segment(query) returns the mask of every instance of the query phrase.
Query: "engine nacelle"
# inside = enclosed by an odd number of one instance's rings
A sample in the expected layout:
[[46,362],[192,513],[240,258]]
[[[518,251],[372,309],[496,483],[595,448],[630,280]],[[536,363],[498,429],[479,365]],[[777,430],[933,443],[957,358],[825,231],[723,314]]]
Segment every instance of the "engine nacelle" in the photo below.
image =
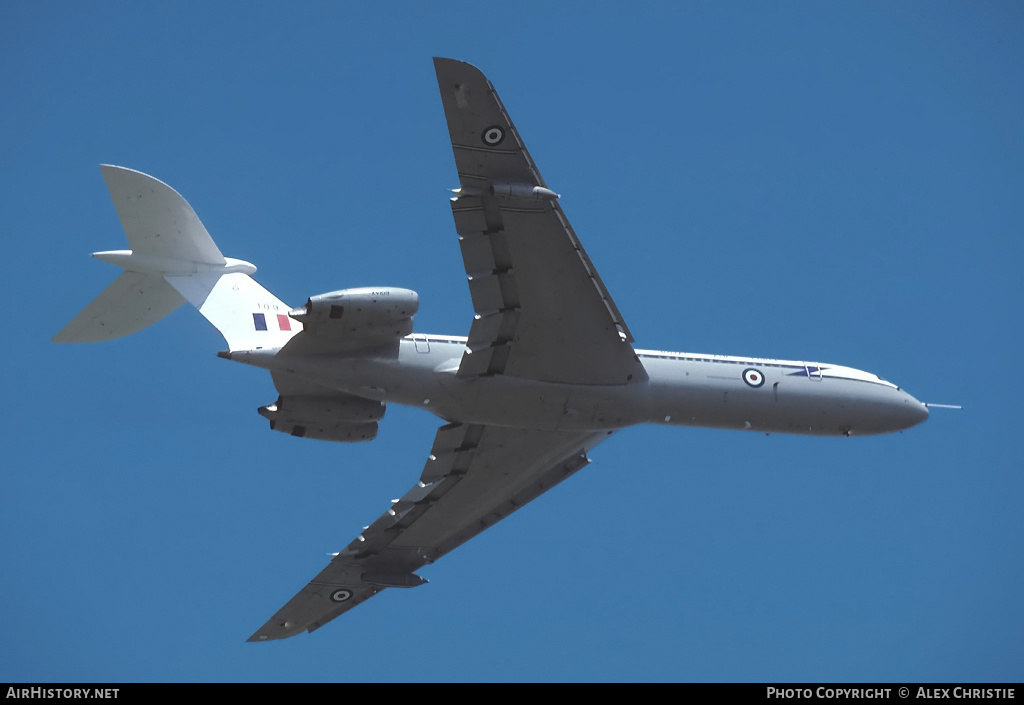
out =
[[402,337],[412,333],[412,318],[418,310],[418,294],[411,290],[386,287],[368,287],[342,290],[318,295],[310,298],[304,307],[292,310],[288,315],[302,322],[305,329],[317,335],[330,335],[374,338],[381,337]]
[[289,418],[305,421],[359,422],[376,421],[382,418],[387,406],[379,401],[351,395],[340,395],[335,397],[307,396],[280,396],[276,403],[263,408]]
[[386,406],[378,401],[351,396],[327,397],[288,396],[280,397],[276,403],[259,408],[257,412],[269,420],[271,429],[299,437],[340,442],[359,442],[372,440],[376,437],[378,429],[377,421],[384,415]]

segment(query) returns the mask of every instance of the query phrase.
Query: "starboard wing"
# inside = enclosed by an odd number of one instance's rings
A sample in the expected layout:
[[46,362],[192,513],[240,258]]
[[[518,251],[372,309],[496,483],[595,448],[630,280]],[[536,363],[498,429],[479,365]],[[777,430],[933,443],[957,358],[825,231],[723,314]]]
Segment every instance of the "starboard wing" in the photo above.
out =
[[341,552],[324,569],[248,640],[253,641],[280,639],[315,630],[388,587],[414,587],[426,582],[414,571],[433,562],[568,477],[589,463],[586,453],[610,433],[552,432],[467,424],[449,424],[439,429],[419,482]]

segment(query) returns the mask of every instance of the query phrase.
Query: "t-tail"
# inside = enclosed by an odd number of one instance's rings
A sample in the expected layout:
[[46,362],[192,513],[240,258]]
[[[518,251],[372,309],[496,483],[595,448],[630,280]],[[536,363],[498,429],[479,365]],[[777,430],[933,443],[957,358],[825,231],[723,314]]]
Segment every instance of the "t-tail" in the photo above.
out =
[[126,168],[103,164],[101,169],[131,249],[92,253],[95,258],[123,267],[124,272],[51,340],[60,343],[96,342],[122,337],[151,326],[188,300],[224,335],[230,351],[280,348],[302,328],[302,324],[288,316],[289,307],[251,278],[257,267],[247,262],[224,257],[189,204],[174,189],[151,176]]

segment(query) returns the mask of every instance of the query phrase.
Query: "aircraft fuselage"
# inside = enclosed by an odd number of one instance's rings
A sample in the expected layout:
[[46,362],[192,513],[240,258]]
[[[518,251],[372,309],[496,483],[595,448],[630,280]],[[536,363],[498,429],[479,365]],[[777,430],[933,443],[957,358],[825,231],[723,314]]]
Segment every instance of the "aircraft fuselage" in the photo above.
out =
[[927,419],[928,407],[893,384],[867,372],[837,365],[782,360],[637,350],[650,379],[621,385],[578,385],[526,379],[508,375],[460,377],[457,373],[465,350],[466,338],[417,334],[404,338],[390,354],[339,356],[275,356],[276,350],[231,353],[229,358],[272,370],[285,370],[351,395],[422,408],[448,421],[561,431],[612,430],[639,424],[660,424],[827,436],[870,435],[904,430]]

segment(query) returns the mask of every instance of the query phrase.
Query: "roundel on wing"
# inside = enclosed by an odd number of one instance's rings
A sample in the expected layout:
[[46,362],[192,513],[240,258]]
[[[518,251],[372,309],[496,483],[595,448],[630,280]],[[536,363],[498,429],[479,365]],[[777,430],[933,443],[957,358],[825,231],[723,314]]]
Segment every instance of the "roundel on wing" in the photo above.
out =
[[761,371],[755,368],[746,368],[742,374],[744,382],[750,386],[756,388],[761,387],[765,382],[765,376]]
[[494,125],[487,128],[483,131],[481,137],[484,144],[491,146],[495,146],[499,144],[503,141],[505,134],[503,129],[499,126]]
[[352,591],[345,589],[338,589],[331,593],[330,598],[333,602],[344,602],[348,600],[352,597]]

